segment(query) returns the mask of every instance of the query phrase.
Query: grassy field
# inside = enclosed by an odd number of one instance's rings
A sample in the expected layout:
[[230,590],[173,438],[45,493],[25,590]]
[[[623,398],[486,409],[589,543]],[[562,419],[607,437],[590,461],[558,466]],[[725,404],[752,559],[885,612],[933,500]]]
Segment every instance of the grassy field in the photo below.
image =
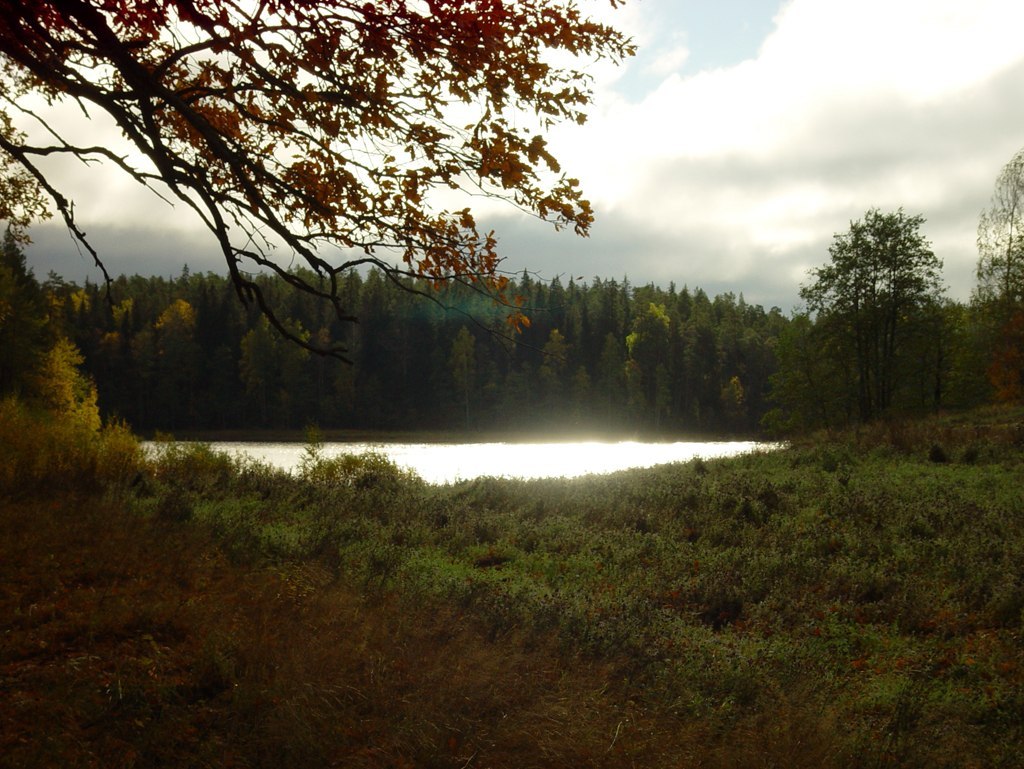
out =
[[1024,765],[1024,411],[994,410],[806,439],[777,452],[572,480],[520,481],[485,479],[442,487],[429,486],[375,455],[324,460],[311,445],[301,474],[292,476],[190,447],[168,444],[157,457],[142,459],[126,436],[113,430],[68,451],[60,424],[29,429],[8,418],[5,465],[17,467],[0,478],[0,766],[710,767],[1014,767]]

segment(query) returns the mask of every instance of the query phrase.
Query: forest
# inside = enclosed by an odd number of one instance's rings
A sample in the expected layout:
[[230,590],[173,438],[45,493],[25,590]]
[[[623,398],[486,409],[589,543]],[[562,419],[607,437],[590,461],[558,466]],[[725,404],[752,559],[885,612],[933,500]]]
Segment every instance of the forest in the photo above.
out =
[[84,372],[95,382],[102,416],[126,420],[137,431],[189,432],[246,428],[396,430],[501,430],[630,432],[652,435],[776,433],[803,427],[838,426],[884,414],[912,414],[978,405],[998,394],[991,380],[995,340],[990,303],[958,304],[933,291],[918,298],[904,321],[898,347],[893,347],[888,399],[876,413],[859,413],[851,366],[857,355],[828,333],[835,312],[784,314],[728,293],[711,298],[701,289],[631,285],[627,278],[543,282],[524,272],[509,285],[522,299],[529,325],[515,333],[505,322],[507,309],[457,283],[437,291],[414,283],[402,291],[377,270],[348,273],[343,284],[344,301],[360,322],[340,323],[305,292],[293,291],[279,276],[259,275],[255,279],[278,306],[288,307],[284,322],[303,339],[343,340],[355,363],[314,354],[282,338],[257,311],[241,305],[227,277],[183,271],[178,277],[120,276],[110,286],[69,283],[53,273],[40,284],[26,267],[21,247],[8,237],[3,250],[6,274],[28,287],[17,316],[3,325],[5,374],[9,391],[40,326],[59,329],[82,354]]
[[[0,112],[0,221],[7,224],[0,274],[0,395],[30,396],[42,388],[40,371],[65,370],[84,398],[95,397],[104,420],[122,420],[141,434],[266,429],[576,432],[657,436],[787,434],[1022,399],[1024,375],[1024,256],[1020,236],[1024,163],[1020,153],[1004,167],[978,229],[978,281],[967,304],[947,298],[941,259],[923,234],[923,215],[873,209],[835,234],[825,265],[809,270],[795,313],[748,303],[741,292],[711,297],[688,280],[686,263],[710,256],[680,252],[674,285],[634,285],[628,278],[506,274],[498,237],[477,226],[472,207],[439,210],[434,195],[454,190],[507,202],[553,226],[586,236],[595,217],[591,203],[549,150],[543,134],[557,122],[584,124],[591,99],[584,65],[550,66],[543,57],[554,50],[617,64],[636,52],[633,41],[606,24],[584,21],[571,3],[453,5],[424,14],[415,3],[375,12],[373,4],[297,4],[281,28],[231,5],[212,4],[209,18],[190,6],[184,19],[203,43],[160,43],[155,30],[175,28],[176,5],[154,3],[113,19],[83,0],[53,14],[11,3],[0,21],[1,78],[11,103]],[[225,274],[192,274],[185,253],[161,275],[111,276],[75,218],[74,206],[36,161],[52,154],[112,163],[134,181],[196,212],[225,259]],[[101,146],[84,146],[18,100],[37,92],[49,99],[85,100],[107,114],[146,162],[140,165]],[[104,279],[80,287],[56,275],[37,277],[25,267],[30,225],[53,214],[63,220],[76,247],[91,255]],[[45,137],[25,134],[7,111],[40,120]],[[455,101],[474,106],[465,123],[444,118]],[[540,126],[507,119],[509,110],[535,114]],[[271,42],[284,33],[292,48]],[[294,89],[305,78],[321,85]]]
[[348,428],[382,430],[595,429],[665,432],[753,432],[765,410],[776,342],[788,321],[776,307],[769,311],[729,294],[710,298],[701,290],[631,286],[628,280],[540,281],[525,273],[510,284],[523,297],[530,325],[515,334],[504,323],[506,311],[463,286],[449,286],[427,298],[395,288],[379,271],[351,272],[344,281],[345,302],[360,322],[340,325],[307,297],[272,276],[257,276],[266,294],[288,309],[285,322],[304,338],[343,339],[355,364],[315,355],[280,337],[257,313],[245,310],[225,276],[190,273],[187,268],[176,278],[132,276],[115,279],[108,303],[104,287],[89,283],[80,287],[52,276],[41,286],[85,360],[85,369],[96,382],[103,414],[123,418],[138,430],[187,431],[246,427],[301,428],[313,422],[324,429]]
[[[0,368],[4,391],[17,391],[44,334],[65,338],[81,353],[84,375],[94,383],[103,418],[125,420],[135,431],[182,433],[244,429],[414,431],[519,431],[649,435],[776,435],[820,427],[837,428],[882,417],[918,415],[1020,396],[1019,304],[996,284],[981,282],[970,305],[945,299],[939,274],[941,264],[919,232],[923,217],[872,211],[834,239],[831,262],[812,273],[801,291],[804,309],[789,315],[746,302],[742,293],[710,297],[700,289],[632,285],[627,278],[544,282],[525,272],[509,282],[509,291],[520,297],[526,322],[516,331],[507,322],[508,308],[458,282],[435,288],[422,282],[397,283],[378,270],[350,271],[341,284],[342,300],[359,322],[342,322],[307,292],[295,290],[278,275],[252,277],[294,335],[324,348],[341,341],[354,363],[318,354],[281,337],[256,308],[242,305],[228,277],[182,271],[178,277],[122,276],[107,285],[69,283],[53,273],[41,284],[27,268],[22,247],[9,236],[3,248],[5,290],[19,305],[0,328],[4,343]],[[896,250],[888,265],[872,256],[896,238],[917,237],[920,260]]]

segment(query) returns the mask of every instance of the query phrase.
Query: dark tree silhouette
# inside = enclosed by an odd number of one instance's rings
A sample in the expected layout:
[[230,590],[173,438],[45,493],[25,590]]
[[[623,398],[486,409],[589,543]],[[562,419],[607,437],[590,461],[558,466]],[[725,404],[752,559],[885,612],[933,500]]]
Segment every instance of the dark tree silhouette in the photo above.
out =
[[914,335],[915,324],[920,324],[941,298],[941,263],[920,231],[925,219],[921,216],[908,216],[901,210],[887,214],[872,208],[861,221],[851,222],[848,232],[836,234],[829,249],[830,263],[812,271],[814,282],[801,288],[800,294],[825,330],[823,354],[830,354],[853,365],[853,376],[860,419],[867,421],[888,411],[910,361],[907,345]]

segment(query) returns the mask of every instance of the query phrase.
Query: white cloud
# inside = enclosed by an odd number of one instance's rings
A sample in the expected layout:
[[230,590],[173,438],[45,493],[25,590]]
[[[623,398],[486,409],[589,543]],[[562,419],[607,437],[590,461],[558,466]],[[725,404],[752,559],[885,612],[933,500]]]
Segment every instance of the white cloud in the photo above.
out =
[[644,234],[653,230],[679,243],[676,282],[686,282],[689,274],[706,273],[705,262],[740,282],[736,290],[768,281],[765,271],[797,273],[825,261],[831,236],[872,207],[905,208],[930,220],[924,230],[947,265],[954,296],[966,298],[974,259],[974,227],[1000,167],[1024,142],[1024,109],[1020,105],[1024,81],[1024,51],[1018,36],[1024,25],[1024,4],[1013,0],[982,0],[968,5],[957,0],[832,0],[792,0],[777,14],[775,31],[765,40],[758,57],[731,67],[684,77],[673,71],[635,102],[620,90],[627,77],[602,85],[588,128],[558,130],[552,143],[568,169],[579,174],[600,215],[633,222],[638,236],[633,272],[664,272],[664,265],[644,260]]
[[840,94],[851,96],[888,91],[899,93],[914,101],[935,99],[978,82],[1020,58],[1019,27],[1024,21],[1024,6],[1012,0],[979,0],[969,3],[944,0],[863,0],[857,3],[814,0],[792,0],[777,17],[777,32],[766,41],[760,59],[773,79],[798,78],[804,83],[804,94]]
[[645,67],[645,73],[657,76],[667,76],[680,70],[690,57],[690,51],[685,45],[677,44],[658,53],[654,60]]
[[[146,191],[128,174],[116,168],[112,162],[95,153],[89,163],[63,154],[38,157],[37,164],[50,179],[57,181],[58,188],[74,205],[75,219],[86,229],[95,224],[107,225],[123,223],[129,217],[133,226],[144,224],[156,229],[197,230],[198,224],[194,218],[183,214],[184,205],[179,200],[174,208],[155,194]],[[143,173],[152,173],[155,167],[143,153],[126,139],[112,118],[104,111],[95,107],[87,108],[68,99],[48,105],[42,97],[28,96],[22,104],[45,121],[45,125],[27,114],[11,110],[16,125],[27,134],[29,143],[44,146],[55,143],[48,126],[71,138],[77,146],[101,148],[123,159],[126,164]],[[153,188],[172,201],[174,195],[159,183]]]
[[[872,207],[904,208],[927,217],[925,232],[944,261],[953,296],[966,299],[973,279],[975,226],[999,169],[1024,143],[1024,51],[1024,4],[1017,0],[790,0],[775,16],[775,27],[755,55],[730,66],[686,74],[696,32],[671,26],[680,19],[674,1],[634,0],[612,13],[606,0],[592,0],[585,8],[633,36],[645,53],[621,69],[602,63],[588,68],[595,80],[596,100],[587,126],[560,126],[550,140],[567,173],[580,178],[600,217],[588,241],[526,225],[513,215],[491,220],[507,244],[511,265],[554,274],[619,277],[745,292],[750,300],[791,307],[807,268],[823,263],[833,234]],[[88,213],[95,224],[121,221],[147,197],[128,181],[112,181],[97,190],[88,170],[70,174],[81,214]],[[145,204],[143,220],[161,228],[179,227],[185,217],[158,202]]]

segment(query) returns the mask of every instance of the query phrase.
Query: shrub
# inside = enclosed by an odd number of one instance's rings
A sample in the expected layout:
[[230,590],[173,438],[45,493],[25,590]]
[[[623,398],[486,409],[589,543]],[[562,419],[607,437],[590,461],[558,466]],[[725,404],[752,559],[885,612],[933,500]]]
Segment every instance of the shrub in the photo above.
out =
[[29,406],[16,398],[9,397],[0,401],[0,495],[19,496],[53,492],[58,490],[81,491],[116,490],[124,487],[138,473],[142,457],[138,442],[123,425],[116,424],[97,430],[91,420],[83,420]]
[[114,422],[101,430],[97,456],[96,473],[98,481],[106,488],[122,488],[135,480],[142,466],[143,458],[143,451],[137,439],[126,424]]
[[317,451],[307,448],[307,453],[300,466],[300,477],[309,482],[319,486],[328,486],[353,487],[360,490],[381,489],[391,489],[405,485],[419,485],[423,483],[414,472],[401,468],[382,453],[370,451],[359,454],[345,454],[332,458],[323,458]]
[[156,480],[176,493],[187,491],[216,496],[223,496],[237,477],[241,463],[226,454],[215,451],[205,444],[191,443],[160,442],[153,451],[151,471]]

